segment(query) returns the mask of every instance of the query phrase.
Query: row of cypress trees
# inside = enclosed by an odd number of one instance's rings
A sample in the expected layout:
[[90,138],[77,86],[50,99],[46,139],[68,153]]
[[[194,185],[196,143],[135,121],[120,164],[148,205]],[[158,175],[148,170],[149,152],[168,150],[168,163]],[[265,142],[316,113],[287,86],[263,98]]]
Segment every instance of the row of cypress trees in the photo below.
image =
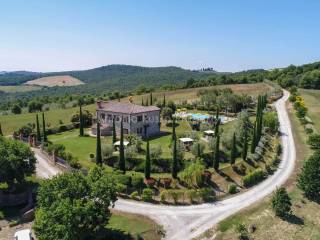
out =
[[36,114],[36,137],[38,142],[41,142],[43,140],[45,143],[47,140],[46,128],[45,123],[45,116],[43,112],[42,114],[42,136],[41,134],[39,121],[38,114]]
[[256,113],[256,118],[253,131],[253,135],[251,145],[251,153],[254,153],[257,146],[260,140],[262,135],[263,123],[263,110],[266,108],[267,104],[267,96],[265,95],[259,95],[258,100],[257,108]]

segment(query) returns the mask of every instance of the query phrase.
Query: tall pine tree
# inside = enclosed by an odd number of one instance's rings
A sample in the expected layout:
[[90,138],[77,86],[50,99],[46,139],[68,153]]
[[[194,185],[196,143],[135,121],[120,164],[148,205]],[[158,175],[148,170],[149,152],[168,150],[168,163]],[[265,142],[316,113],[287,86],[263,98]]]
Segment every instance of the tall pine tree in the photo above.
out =
[[215,148],[214,157],[214,168],[217,172],[219,170],[220,158],[220,135],[218,134],[216,138]]
[[164,93],[163,98],[163,100],[162,107],[166,107],[166,97]]
[[97,120],[97,131],[96,148],[96,164],[100,166],[102,166],[102,157],[101,146],[100,125],[99,121]]
[[112,122],[113,120],[112,125],[112,136],[113,144],[115,144],[116,140],[117,142],[116,129],[115,122],[115,118],[113,118]]
[[1,122],[0,124],[0,136],[3,136],[2,127],[1,126]]
[[121,119],[120,134],[120,138],[119,155],[119,166],[120,170],[122,170],[124,174],[125,172],[125,160],[124,145],[124,141],[123,124],[123,119]]
[[234,165],[235,164],[236,156],[236,135],[234,132],[233,137],[233,139],[232,143],[231,152],[230,157],[231,155],[231,162],[230,160],[231,165]]
[[151,165],[150,156],[149,141],[148,139],[147,141],[146,155],[145,170],[145,177],[146,179],[150,179]]
[[84,136],[84,123],[83,119],[82,106],[81,101],[79,101],[80,108],[79,111],[79,133],[80,137]]
[[36,135],[38,143],[42,142],[41,141],[41,136],[39,122],[38,114],[36,114]]
[[45,123],[45,116],[43,112],[42,114],[42,121],[43,135],[43,141],[46,142],[47,142],[46,126]]

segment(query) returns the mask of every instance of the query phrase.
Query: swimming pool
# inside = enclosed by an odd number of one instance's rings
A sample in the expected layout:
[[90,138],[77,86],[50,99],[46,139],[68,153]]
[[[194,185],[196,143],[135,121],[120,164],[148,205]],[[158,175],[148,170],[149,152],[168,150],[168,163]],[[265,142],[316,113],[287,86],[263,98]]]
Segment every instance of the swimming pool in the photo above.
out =
[[197,113],[192,113],[191,116],[192,119],[197,120],[205,120],[210,118],[210,116],[208,115]]

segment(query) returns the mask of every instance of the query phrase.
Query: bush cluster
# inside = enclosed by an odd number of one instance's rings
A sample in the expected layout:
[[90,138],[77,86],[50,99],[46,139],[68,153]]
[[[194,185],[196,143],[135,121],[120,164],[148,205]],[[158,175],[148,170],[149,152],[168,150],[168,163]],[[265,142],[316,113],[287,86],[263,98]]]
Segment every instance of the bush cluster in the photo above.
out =
[[244,188],[245,187],[249,187],[257,184],[262,181],[265,177],[265,174],[263,170],[261,169],[257,169],[247,175],[242,179]]

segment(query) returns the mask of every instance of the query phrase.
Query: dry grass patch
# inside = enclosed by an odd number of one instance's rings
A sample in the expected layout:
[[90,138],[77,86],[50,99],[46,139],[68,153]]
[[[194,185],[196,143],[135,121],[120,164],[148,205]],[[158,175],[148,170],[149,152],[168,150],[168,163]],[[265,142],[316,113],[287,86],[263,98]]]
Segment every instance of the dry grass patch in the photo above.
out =
[[65,75],[61,76],[56,76],[44,77],[29,81],[24,84],[28,85],[47,86],[47,87],[62,86],[75,86],[84,84],[83,82],[78,79],[68,75]]

